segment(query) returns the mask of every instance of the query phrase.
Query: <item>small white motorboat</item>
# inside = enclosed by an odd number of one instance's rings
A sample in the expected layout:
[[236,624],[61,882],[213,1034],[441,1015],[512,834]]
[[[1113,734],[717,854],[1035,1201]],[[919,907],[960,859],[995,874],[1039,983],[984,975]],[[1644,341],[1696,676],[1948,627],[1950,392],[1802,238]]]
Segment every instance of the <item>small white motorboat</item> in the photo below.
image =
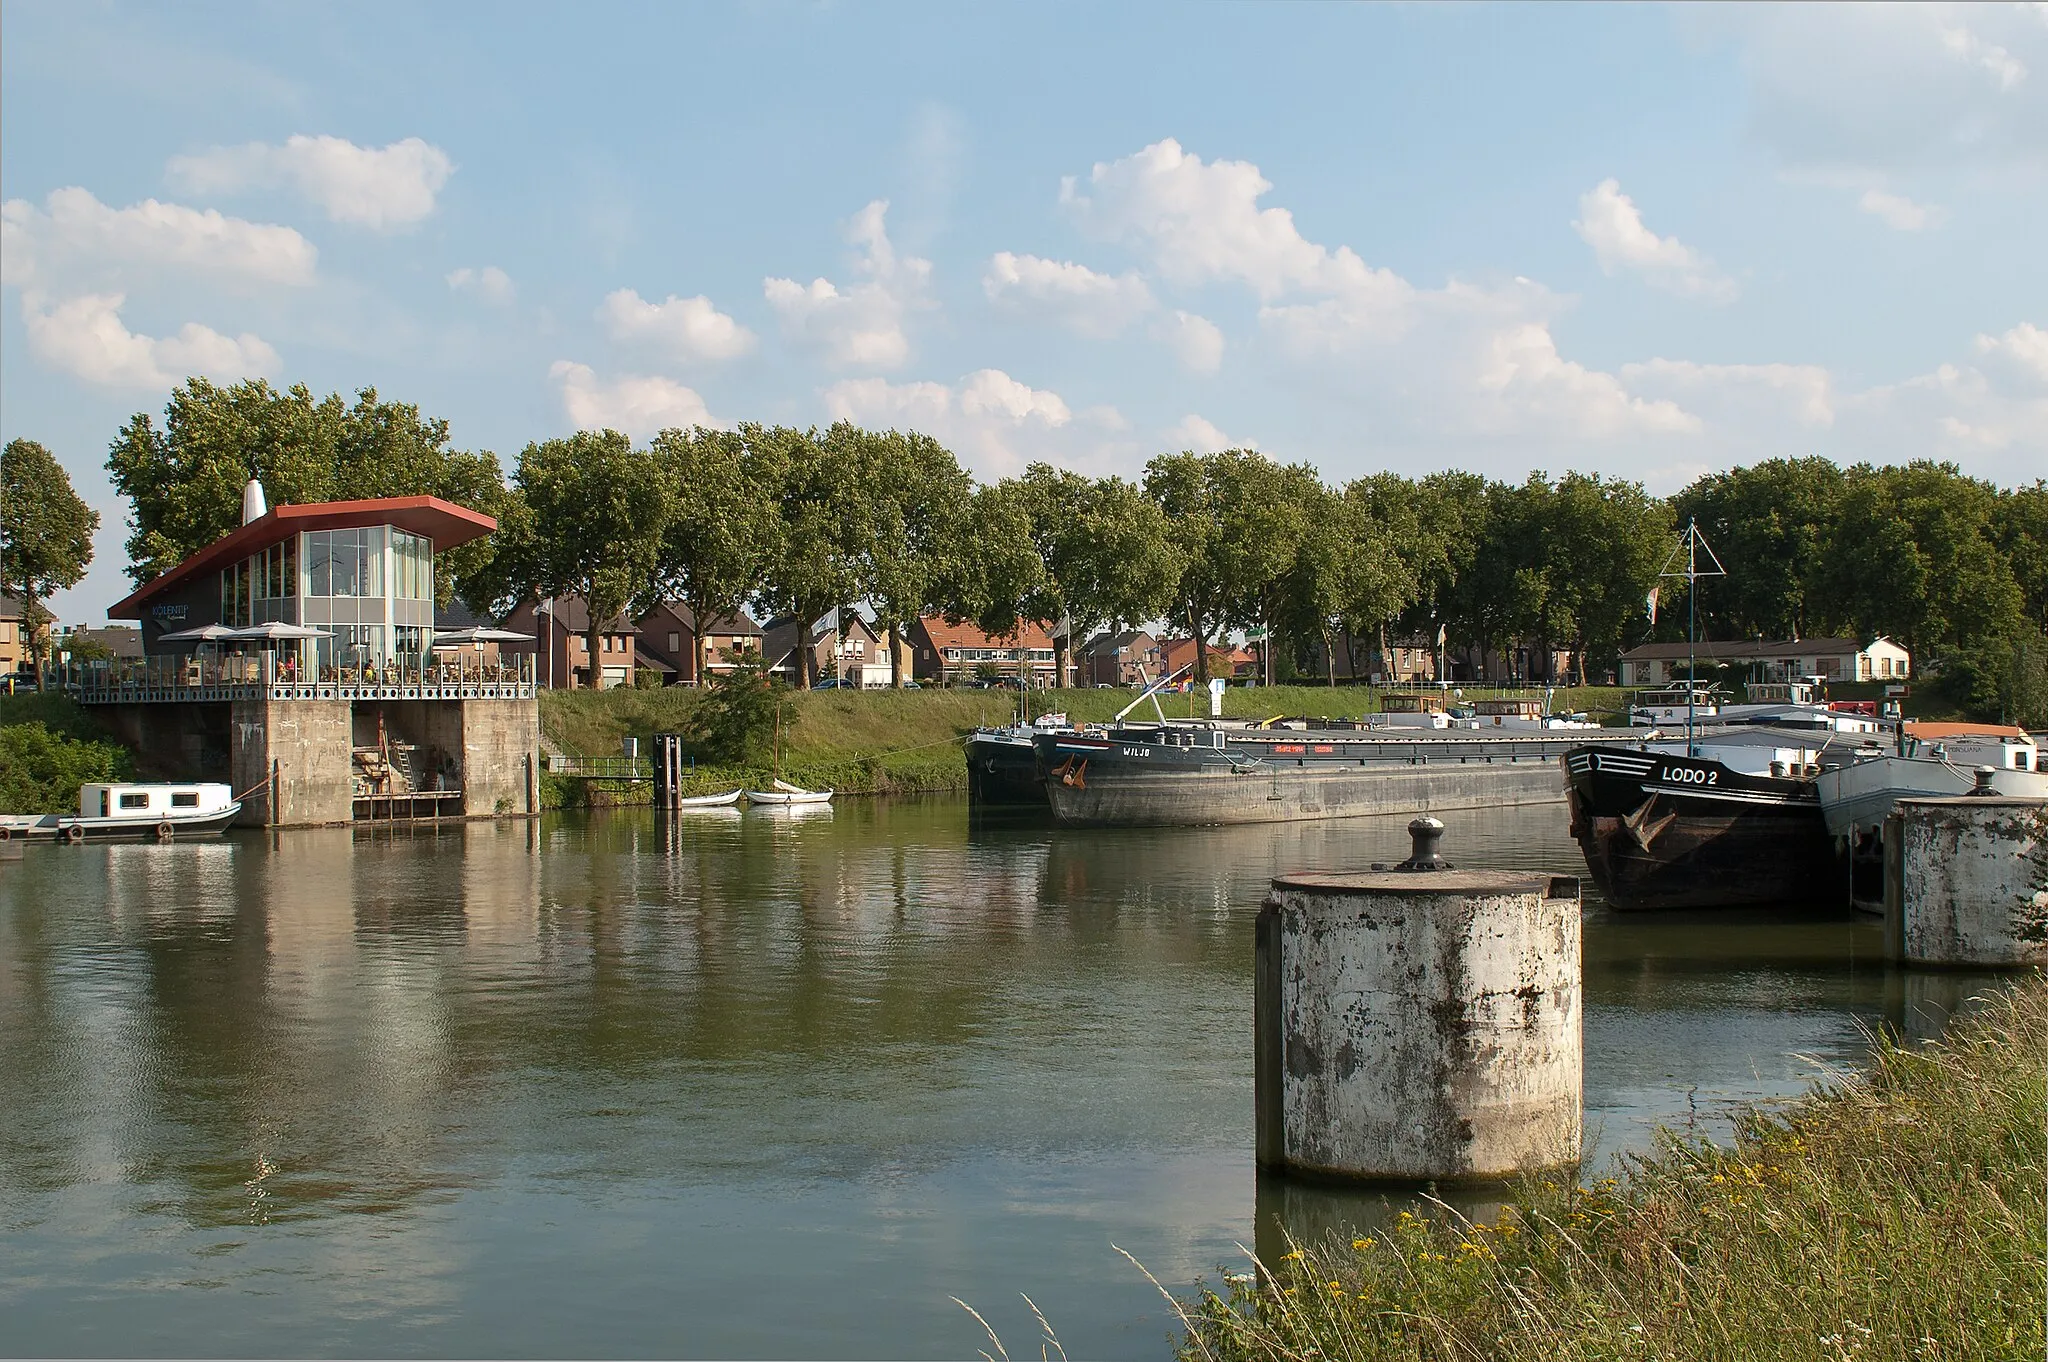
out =
[[813,791],[777,779],[772,782],[777,788],[773,791],[746,790],[746,796],[750,803],[773,806],[815,805],[829,803],[833,796],[833,790]]
[[221,833],[242,810],[229,785],[214,783],[126,783],[82,784],[77,814],[18,815],[0,814],[0,840],[53,840],[72,843],[94,840],[150,838],[167,842],[177,837]]
[[685,809],[720,808],[734,806],[743,794],[739,788],[725,793],[699,796],[681,797],[675,801],[674,807]]

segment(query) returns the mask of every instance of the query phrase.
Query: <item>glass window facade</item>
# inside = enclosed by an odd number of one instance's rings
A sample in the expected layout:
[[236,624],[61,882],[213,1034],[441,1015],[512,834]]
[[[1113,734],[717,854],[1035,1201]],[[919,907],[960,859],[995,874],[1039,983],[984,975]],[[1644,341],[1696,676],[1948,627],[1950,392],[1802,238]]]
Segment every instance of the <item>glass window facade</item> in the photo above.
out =
[[305,532],[307,573],[306,594],[315,597],[380,597],[384,595],[384,561],[387,532],[385,526]]
[[400,599],[429,600],[434,596],[431,540],[393,527],[390,532],[393,578],[392,596]]

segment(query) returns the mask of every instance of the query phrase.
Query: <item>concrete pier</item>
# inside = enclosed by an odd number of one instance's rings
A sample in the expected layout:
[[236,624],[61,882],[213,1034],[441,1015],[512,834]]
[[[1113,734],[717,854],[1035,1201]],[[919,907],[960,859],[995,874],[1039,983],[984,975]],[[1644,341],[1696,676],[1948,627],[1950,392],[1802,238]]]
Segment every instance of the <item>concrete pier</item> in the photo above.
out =
[[1379,871],[1291,874],[1275,879],[1257,923],[1256,1026],[1257,1158],[1269,1170],[1363,1179],[1412,1180],[1490,1179],[1578,1162],[1582,1134],[1583,1084],[1580,898],[1577,879],[1516,871]]
[[1947,798],[1901,799],[1886,822],[1885,937],[1889,959],[1924,966],[2009,967],[2048,965],[2048,800],[1973,795]]

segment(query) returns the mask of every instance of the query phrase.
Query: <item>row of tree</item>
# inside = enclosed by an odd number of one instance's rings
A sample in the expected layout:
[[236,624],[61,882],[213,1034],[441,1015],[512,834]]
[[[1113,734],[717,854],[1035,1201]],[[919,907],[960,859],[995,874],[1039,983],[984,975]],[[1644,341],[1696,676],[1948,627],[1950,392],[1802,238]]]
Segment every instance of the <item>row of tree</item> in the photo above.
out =
[[[1638,483],[1573,472],[1506,483],[1454,471],[1415,480],[1384,472],[1333,487],[1312,468],[1245,450],[1160,455],[1136,482],[1033,465],[1016,477],[978,486],[950,451],[926,435],[852,427],[664,431],[643,446],[609,430],[529,443],[505,479],[493,454],[450,449],[447,424],[365,389],[353,402],[252,382],[223,387],[193,378],[172,395],[161,424],[140,413],[119,432],[107,462],[115,487],[131,500],[130,575],[144,582],[237,524],[242,481],[258,475],[276,503],[430,492],[497,516],[499,533],[444,556],[440,586],[491,614],[523,599],[573,593],[588,600],[593,634],[620,612],[659,598],[684,602],[701,621],[752,609],[807,620],[865,601],[896,638],[920,614],[970,619],[997,636],[1028,619],[1052,624],[1063,676],[1072,646],[1099,628],[1156,621],[1208,641],[1239,627],[1269,630],[1277,670],[1334,676],[1338,655],[1397,635],[1439,638],[1468,658],[1519,640],[1540,657],[1560,648],[1597,667],[1639,641],[1683,636],[1684,581],[1666,577],[1678,526],[1696,519],[1728,568],[1695,602],[1706,638],[1888,633],[1928,662],[1991,674],[2039,646],[2048,622],[2048,486],[2002,490],[1940,463],[1842,468],[1824,459],[1773,460],[1704,477],[1670,499],[1651,496]],[[1644,604],[1653,587],[1668,607],[1653,626]]]

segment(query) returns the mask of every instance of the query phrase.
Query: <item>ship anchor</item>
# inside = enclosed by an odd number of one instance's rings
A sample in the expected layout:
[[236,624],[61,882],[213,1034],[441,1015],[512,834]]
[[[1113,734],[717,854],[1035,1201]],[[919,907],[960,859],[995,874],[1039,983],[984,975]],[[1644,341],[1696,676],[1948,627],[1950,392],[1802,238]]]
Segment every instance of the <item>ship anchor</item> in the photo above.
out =
[[1650,815],[1656,805],[1658,796],[1652,793],[1636,810],[1622,817],[1621,822],[1640,849],[1647,852],[1658,837],[1676,821],[1677,813],[1670,813],[1659,819],[1651,820]]

